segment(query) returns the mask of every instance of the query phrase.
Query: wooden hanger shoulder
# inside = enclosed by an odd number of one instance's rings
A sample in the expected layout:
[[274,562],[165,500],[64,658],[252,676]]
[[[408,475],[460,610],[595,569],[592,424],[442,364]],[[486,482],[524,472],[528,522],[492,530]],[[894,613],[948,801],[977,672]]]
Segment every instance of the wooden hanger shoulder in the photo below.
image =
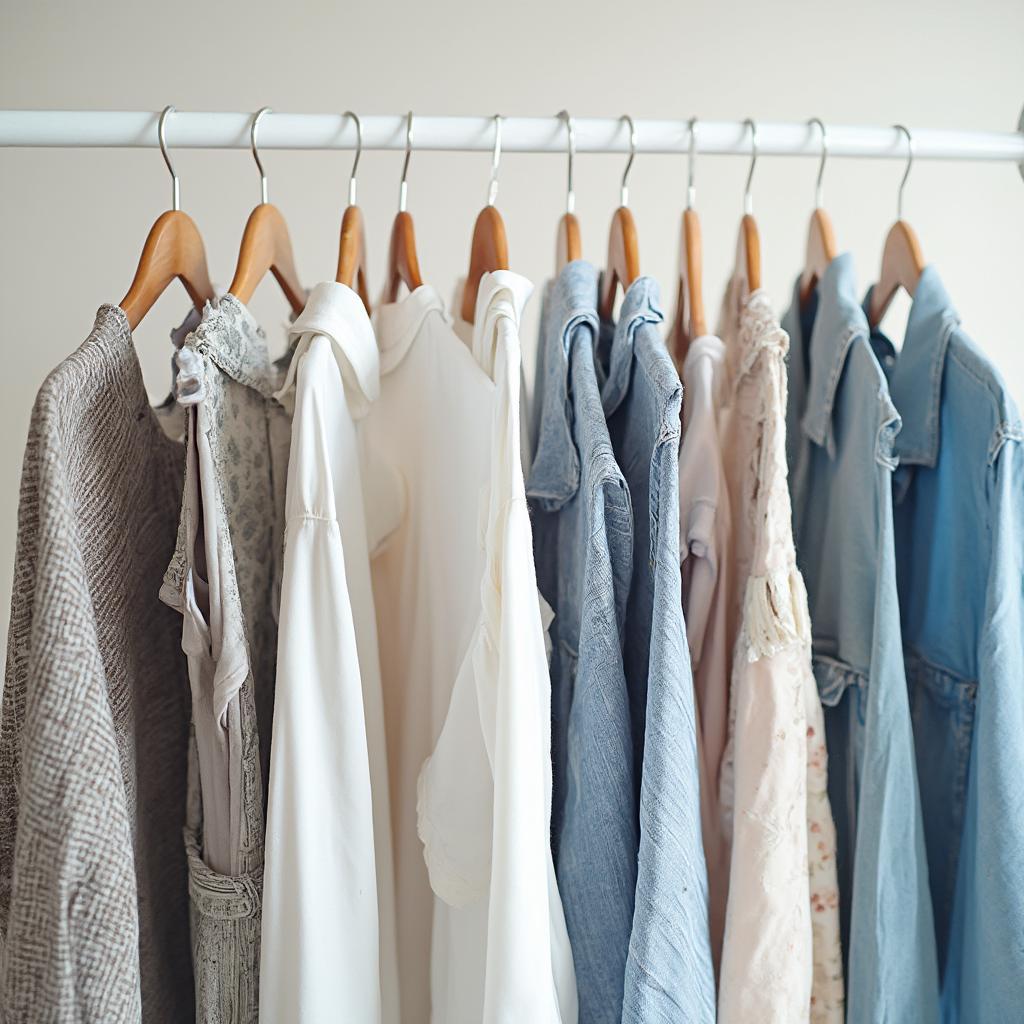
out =
[[306,296],[298,278],[288,229],[283,216],[275,205],[263,203],[254,208],[248,219],[244,232],[235,273],[229,292],[244,304],[249,302],[256,288],[269,271],[273,273],[294,312],[299,313],[304,308]]
[[633,216],[628,207],[620,206],[613,215],[609,232],[608,254],[603,281],[600,305],[600,316],[609,321],[613,314],[617,287],[621,284],[625,291],[640,275],[640,269],[638,236]]
[[169,284],[176,278],[181,280],[194,304],[199,309],[215,295],[209,276],[204,246],[198,228],[190,216],[179,210],[170,210],[161,215],[156,221],[148,234],[132,284],[120,304],[131,329],[135,329]]
[[423,285],[418,259],[413,219],[407,211],[400,211],[395,217],[390,238],[387,272],[384,295],[384,301],[389,303],[397,300],[400,287],[403,283],[410,292]]
[[336,276],[336,281],[354,289],[361,299],[368,314],[372,312],[367,279],[367,258],[364,223],[361,211],[358,206],[348,205],[343,215],[340,235],[338,264]]
[[901,286],[912,298],[926,264],[918,238],[913,228],[905,220],[898,220],[889,230],[884,246],[881,268],[877,282],[872,290],[868,319],[871,326],[876,327],[881,321],[897,291]]
[[468,323],[473,323],[480,281],[484,273],[508,269],[509,262],[507,236],[502,216],[492,204],[482,209],[476,220],[472,237],[469,270],[464,287],[461,306],[461,318]]

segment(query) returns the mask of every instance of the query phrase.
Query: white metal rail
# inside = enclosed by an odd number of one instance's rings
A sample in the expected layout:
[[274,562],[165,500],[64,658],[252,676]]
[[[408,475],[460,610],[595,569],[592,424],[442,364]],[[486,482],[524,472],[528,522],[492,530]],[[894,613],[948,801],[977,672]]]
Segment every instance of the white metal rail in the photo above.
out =
[[[0,110],[0,147],[156,147],[159,112]],[[911,128],[915,159],[1011,161],[1024,165],[1024,131],[990,132]],[[269,113],[259,124],[259,149],[355,149],[356,133],[352,119],[342,114]],[[252,113],[176,112],[168,118],[166,129],[168,148],[248,149]],[[443,117],[414,115],[414,150],[490,151],[494,140],[494,116]],[[829,156],[906,159],[907,140],[895,127],[827,125]],[[567,135],[564,122],[555,117],[505,117],[502,126],[502,148],[504,152],[566,153]],[[757,145],[759,155],[821,155],[821,135],[816,127],[803,122],[758,122]],[[629,130],[619,117],[574,119],[576,153],[629,152]],[[742,121],[697,121],[696,151],[709,154],[751,154],[751,131]],[[688,120],[636,120],[637,152],[685,154],[689,143]],[[406,115],[361,115],[364,150],[404,150],[406,143]]]

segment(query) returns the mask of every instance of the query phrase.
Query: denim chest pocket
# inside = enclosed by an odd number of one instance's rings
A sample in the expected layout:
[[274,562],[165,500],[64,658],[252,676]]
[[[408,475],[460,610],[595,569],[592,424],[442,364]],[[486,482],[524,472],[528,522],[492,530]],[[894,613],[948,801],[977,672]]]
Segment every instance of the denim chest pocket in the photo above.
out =
[[967,797],[969,770],[976,705],[977,683],[933,664],[913,651],[905,651],[905,661],[927,853],[940,965],[945,962]]
[[[863,696],[867,685],[867,675],[836,658],[821,654],[814,654],[812,660],[813,670],[822,704],[828,707],[837,707],[848,690],[853,689],[859,698]],[[864,700],[858,700],[858,712],[862,725],[864,720]]]

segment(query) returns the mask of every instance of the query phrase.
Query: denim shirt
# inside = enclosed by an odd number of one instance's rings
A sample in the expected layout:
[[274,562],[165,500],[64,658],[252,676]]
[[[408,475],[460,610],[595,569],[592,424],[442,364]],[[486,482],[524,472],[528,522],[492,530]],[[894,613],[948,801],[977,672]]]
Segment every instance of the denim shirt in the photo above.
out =
[[580,1024],[619,1024],[636,886],[639,837],[630,714],[622,650],[633,555],[633,519],[627,486],[614,457],[602,406],[594,360],[598,331],[598,274],[591,265],[575,260],[549,285],[544,296],[534,398],[539,417],[533,463],[526,489],[531,508],[538,587],[555,612],[551,669],[553,786],[552,819],[553,857],[576,969]]
[[884,375],[870,347],[868,323],[856,294],[852,258],[846,253],[833,260],[819,283],[816,306],[800,314],[798,285],[783,325],[791,337],[788,453],[797,557],[809,597],[815,674],[825,711],[829,769],[829,794],[836,825],[841,924],[848,993],[847,1022],[937,1022],[938,986],[933,919],[909,704],[903,659],[894,544],[892,477],[898,460],[893,445],[901,424]]
[[909,682],[945,1021],[1019,1020],[1024,992],[1024,534],[1024,425],[996,370],[966,334],[935,269],[926,266],[916,288],[903,345],[898,354],[885,336],[876,331],[871,338],[904,425],[895,440],[894,510],[897,577],[907,678]]
[[682,387],[660,333],[662,317],[657,284],[644,276],[627,288],[617,325],[603,324],[601,347],[602,399],[616,460],[625,474],[634,513],[632,576],[627,609],[624,652],[639,792],[640,837],[636,897],[626,970],[622,1021],[626,1024],[715,1021],[715,988],[709,937],[707,874],[701,832],[694,690],[681,604],[678,468]]

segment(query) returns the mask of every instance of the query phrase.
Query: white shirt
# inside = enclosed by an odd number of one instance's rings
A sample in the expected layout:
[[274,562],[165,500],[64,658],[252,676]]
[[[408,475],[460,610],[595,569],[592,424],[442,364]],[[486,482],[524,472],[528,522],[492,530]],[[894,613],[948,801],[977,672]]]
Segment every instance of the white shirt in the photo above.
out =
[[577,1004],[573,964],[550,852],[551,757],[550,750],[550,686],[541,609],[534,571],[532,541],[521,462],[519,321],[532,286],[521,276],[503,271],[482,276],[472,326],[459,324],[477,361],[494,385],[489,436],[489,478],[480,498],[479,544],[485,557],[474,636],[461,665],[440,739],[419,778],[419,828],[432,886],[436,896],[432,964],[434,1021],[456,1024],[505,1021],[576,1022]]
[[388,784],[377,632],[371,581],[357,427],[380,390],[378,353],[370,321],[355,291],[334,282],[317,285],[290,331],[297,343],[284,386],[276,397],[294,411],[288,472],[286,532],[264,875],[260,995],[260,1017],[267,1021],[345,1021],[398,1024],[399,1016]]
[[[501,1020],[575,1021],[575,985],[569,948],[550,863],[548,828],[550,803],[549,684],[518,450],[518,315],[530,285],[517,275],[502,274],[482,282],[474,351],[455,334],[438,293],[426,285],[376,312],[382,376],[381,394],[364,423],[365,466],[374,467],[367,520],[378,544],[372,562],[380,634],[394,833],[402,1000],[406,1024],[433,1021],[445,1024]],[[423,761],[431,760],[419,781],[420,827],[428,837],[426,855],[417,834],[417,785]],[[431,879],[442,895],[462,905],[456,910],[433,898]]]

